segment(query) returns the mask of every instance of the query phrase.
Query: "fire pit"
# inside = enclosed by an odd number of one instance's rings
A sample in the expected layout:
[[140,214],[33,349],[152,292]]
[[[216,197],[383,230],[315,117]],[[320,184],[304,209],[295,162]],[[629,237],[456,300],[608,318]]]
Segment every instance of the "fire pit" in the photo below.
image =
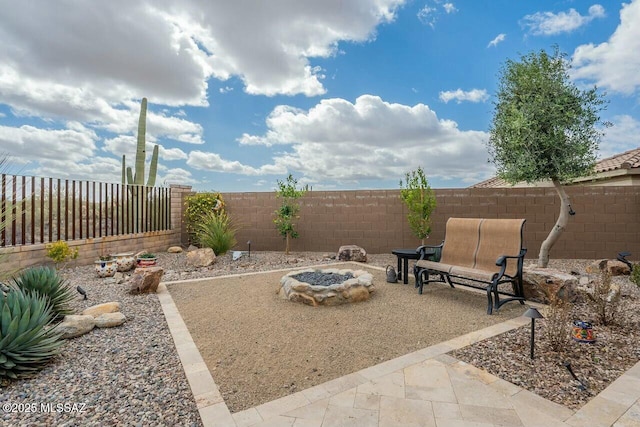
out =
[[336,305],[366,301],[374,290],[372,274],[362,270],[330,269],[306,269],[287,273],[281,280],[279,294],[282,298],[314,306],[323,305]]

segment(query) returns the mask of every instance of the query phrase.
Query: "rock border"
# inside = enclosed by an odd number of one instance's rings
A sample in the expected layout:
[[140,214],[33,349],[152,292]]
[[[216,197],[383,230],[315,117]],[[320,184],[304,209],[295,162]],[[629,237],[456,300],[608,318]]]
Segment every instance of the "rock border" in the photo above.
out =
[[[308,305],[314,306],[325,305],[329,306],[366,301],[374,291],[373,278],[372,273],[362,270],[339,269],[331,268],[329,269],[307,269],[292,271],[284,275],[281,280],[278,292],[281,298],[296,302],[301,302]],[[339,274],[344,275],[349,273],[354,277],[343,282],[327,286],[313,285],[305,282],[301,282],[291,277],[306,272],[314,272],[326,274]]]

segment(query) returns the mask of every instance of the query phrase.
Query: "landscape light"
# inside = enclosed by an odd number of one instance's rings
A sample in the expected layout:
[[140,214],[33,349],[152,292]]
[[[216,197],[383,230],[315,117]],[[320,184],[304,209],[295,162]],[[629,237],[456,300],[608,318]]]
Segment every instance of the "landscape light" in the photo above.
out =
[[544,318],[540,312],[536,308],[530,307],[523,315],[523,316],[531,319],[531,326],[530,349],[530,356],[532,360],[534,357],[534,352],[535,330],[535,319],[540,319]]

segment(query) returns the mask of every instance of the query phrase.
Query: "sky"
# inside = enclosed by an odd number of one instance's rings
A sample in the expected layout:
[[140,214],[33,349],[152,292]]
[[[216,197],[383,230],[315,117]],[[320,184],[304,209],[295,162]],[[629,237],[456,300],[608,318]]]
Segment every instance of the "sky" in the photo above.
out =
[[613,124],[600,143],[600,159],[640,146],[640,0],[619,1],[407,0],[268,0],[94,1],[0,0],[0,151],[9,156],[13,174],[120,183],[122,154],[130,167],[134,164],[140,100],[147,97],[147,169],[154,144],[160,146],[157,185],[191,185],[196,191],[272,191],[289,174],[315,190],[397,189],[404,174],[422,166],[432,188],[464,188],[495,175],[487,146],[500,70],[507,60],[519,60],[521,55],[558,46],[571,62],[571,78],[580,88],[598,87],[610,102],[601,117]]

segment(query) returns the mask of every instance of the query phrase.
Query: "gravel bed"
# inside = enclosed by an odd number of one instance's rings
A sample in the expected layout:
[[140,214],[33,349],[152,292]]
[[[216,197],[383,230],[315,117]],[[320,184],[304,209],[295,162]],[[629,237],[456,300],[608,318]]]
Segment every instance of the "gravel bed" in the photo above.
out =
[[[574,303],[571,312],[571,319],[591,322],[596,339],[594,343],[581,343],[567,337],[565,349],[556,352],[552,349],[545,333],[549,325],[544,319],[535,322],[535,335],[534,360],[530,356],[530,345],[531,329],[529,325],[452,352],[452,356],[469,363],[552,401],[576,410],[581,407],[640,360],[640,348],[638,344],[640,337],[640,290],[629,280],[629,276],[612,277],[612,283],[620,286],[622,297],[615,324],[605,326],[597,323],[594,318],[594,312],[583,302]],[[566,271],[588,276],[585,270],[590,261],[580,260],[552,260],[550,266]],[[573,378],[566,366],[567,362],[585,388]],[[566,331],[570,331],[572,322],[566,324]],[[596,279],[593,274],[589,279]]]
[[[0,404],[13,406],[12,410],[0,412],[0,425],[15,426],[110,426],[120,425],[143,426],[202,426],[198,412],[159,302],[156,295],[128,295],[129,286],[125,283],[117,284],[113,278],[99,279],[91,266],[66,267],[61,272],[74,290],[78,284],[87,292],[88,300],[83,300],[79,294],[73,305],[77,313],[93,305],[118,300],[128,321],[120,327],[103,329],[96,328],[88,334],[67,341],[59,355],[32,379],[0,382]],[[334,262],[330,257],[315,253],[293,253],[289,257],[277,252],[253,253],[234,262],[230,254],[218,257],[214,266],[196,269],[185,265],[186,254],[158,253],[158,264],[165,269],[163,281],[219,276],[245,271],[263,271],[290,266],[302,266]]]
[[[100,426],[121,425],[144,426],[202,425],[189,387],[156,295],[133,296],[128,294],[128,284],[97,278],[92,266],[65,268],[62,272],[73,288],[80,284],[87,292],[89,299],[85,301],[79,295],[73,306],[79,312],[92,305],[118,300],[128,321],[120,327],[94,330],[88,334],[67,341],[60,355],[34,378],[0,383],[0,403],[21,404],[37,410],[30,412],[0,412],[0,425],[23,426]],[[279,252],[257,252],[233,262],[230,254],[218,258],[213,266],[199,269],[186,267],[184,254],[158,254],[158,262],[165,270],[164,281],[211,277],[237,273],[309,266],[336,262],[326,254],[297,252],[287,256]],[[609,359],[587,376],[588,383],[607,385],[600,377],[606,369],[614,372],[609,378],[617,376],[635,359],[639,358],[637,342],[638,316],[636,295],[626,286],[629,303],[636,305],[627,327],[618,336],[603,329],[596,329],[596,335],[602,346],[578,347],[600,349],[618,356]],[[511,356],[522,353],[522,333],[514,333],[514,347],[476,345],[454,354],[517,384],[518,380],[504,373],[516,371],[506,364],[511,359],[521,368],[526,362]],[[557,375],[557,357],[546,361],[542,356],[546,351],[541,341],[533,369],[519,369],[534,372],[527,378],[522,379],[520,385],[546,397],[543,388],[552,388],[553,378],[566,383],[566,377]],[[390,254],[369,255],[369,264],[383,267],[396,264],[396,257]],[[585,268],[587,261],[555,261],[551,264],[568,271]],[[575,359],[574,369],[580,377],[588,361]],[[545,377],[547,382],[542,386],[530,386],[531,376]],[[493,372],[486,360],[494,360],[497,367]],[[562,404],[575,408],[575,402],[564,400]],[[51,410],[63,404],[61,413]],[[588,359],[602,360],[599,354]],[[545,322],[537,322],[542,329]],[[510,342],[510,338],[496,341]],[[506,357],[497,357],[502,352]]]

